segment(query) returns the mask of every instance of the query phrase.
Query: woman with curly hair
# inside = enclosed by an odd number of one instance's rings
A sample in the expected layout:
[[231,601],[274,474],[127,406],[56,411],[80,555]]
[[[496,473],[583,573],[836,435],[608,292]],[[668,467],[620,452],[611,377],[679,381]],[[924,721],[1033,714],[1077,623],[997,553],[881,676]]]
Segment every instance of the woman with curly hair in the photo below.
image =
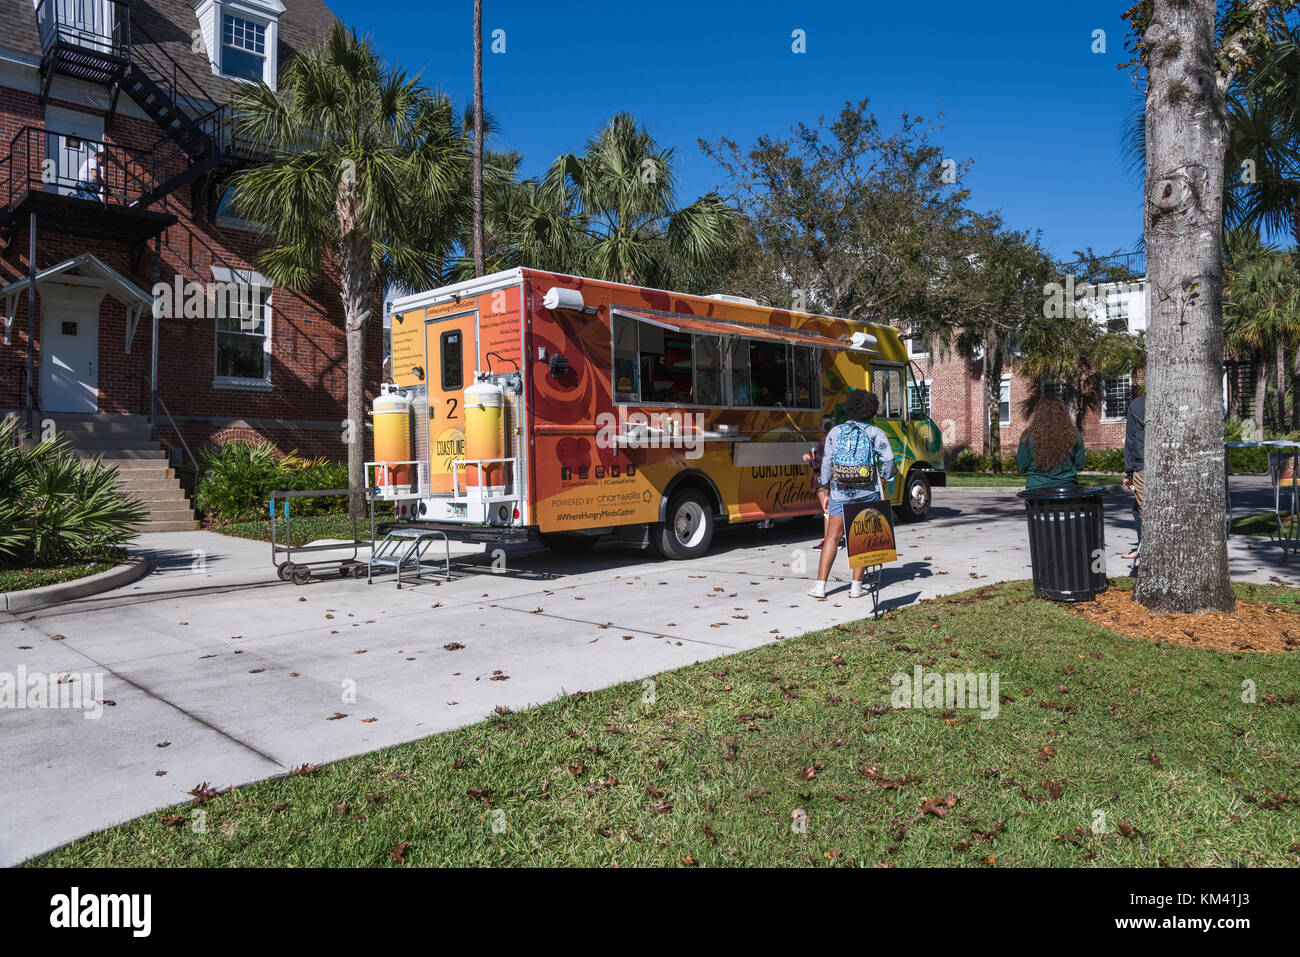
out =
[[1066,406],[1060,399],[1048,397],[1040,400],[1033,414],[1029,427],[1021,438],[1016,457],[1018,471],[1026,475],[1026,488],[1031,489],[1076,484],[1078,472],[1085,464],[1085,450],[1082,437],[1076,429]]

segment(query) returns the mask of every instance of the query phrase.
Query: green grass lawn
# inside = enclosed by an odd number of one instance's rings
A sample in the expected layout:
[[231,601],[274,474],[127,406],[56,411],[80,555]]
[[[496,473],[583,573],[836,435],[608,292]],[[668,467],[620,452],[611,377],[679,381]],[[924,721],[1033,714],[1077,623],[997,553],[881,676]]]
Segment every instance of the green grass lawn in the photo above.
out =
[[[1276,535],[1277,529],[1277,522],[1274,514],[1270,512],[1246,516],[1234,519],[1231,525],[1231,534],[1245,534],[1272,537]],[[1289,513],[1284,513],[1282,519],[1285,529],[1290,520]]]
[[[946,473],[948,487],[1024,487],[1025,477],[1014,472],[997,474],[990,472],[981,472],[967,473],[950,471]],[[1104,485],[1113,486],[1122,485],[1124,475],[1096,474],[1080,475],[1081,485]]]
[[[1300,864],[1300,804],[1294,798],[1300,766],[1300,654],[1230,655],[1130,639],[1031,598],[1026,582],[986,588],[659,675],[650,694],[640,681],[560,698],[542,707],[223,794],[205,802],[205,833],[194,832],[196,806],[185,805],[102,832],[37,861],[40,866],[413,865],[761,866],[898,865],[1044,866],[1279,865]],[[1000,715],[891,708],[889,676],[920,664],[937,671],[998,672]],[[1241,587],[1241,596],[1300,595],[1300,589]],[[1256,683],[1257,703],[1242,702],[1244,681]]]
[[86,561],[40,567],[0,567],[0,593],[14,592],[67,582],[108,571],[125,558],[125,551]]

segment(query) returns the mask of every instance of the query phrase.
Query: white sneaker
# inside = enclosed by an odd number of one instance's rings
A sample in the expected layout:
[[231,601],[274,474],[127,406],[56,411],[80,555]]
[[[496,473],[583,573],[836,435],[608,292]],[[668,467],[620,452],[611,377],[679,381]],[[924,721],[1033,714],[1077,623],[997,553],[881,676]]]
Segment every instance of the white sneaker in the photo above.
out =
[[855,581],[851,585],[849,596],[851,598],[860,598],[866,593],[861,582]]
[[818,580],[814,583],[807,593],[808,595],[817,599],[825,599],[826,582]]

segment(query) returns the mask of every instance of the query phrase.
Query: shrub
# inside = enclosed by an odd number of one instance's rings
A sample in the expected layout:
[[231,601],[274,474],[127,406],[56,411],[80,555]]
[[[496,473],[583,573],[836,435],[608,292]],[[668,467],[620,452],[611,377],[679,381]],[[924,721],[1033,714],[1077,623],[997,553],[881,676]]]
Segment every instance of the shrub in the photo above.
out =
[[1096,472],[1124,472],[1124,449],[1085,449],[1085,470]]
[[[203,450],[201,457],[202,473],[198,481],[196,504],[209,517],[228,522],[247,521],[265,516],[270,493],[274,491],[302,491],[348,487],[346,464],[323,459],[305,460],[294,451],[282,456],[272,443],[264,441],[253,442],[233,441]],[[290,507],[293,515],[328,514],[346,509],[346,495],[322,498],[294,499]]]
[[46,565],[95,559],[125,544],[134,535],[133,527],[144,518],[147,509],[118,489],[117,471],[105,468],[99,460],[82,461],[62,439],[24,448],[17,419],[0,421],[0,563]]

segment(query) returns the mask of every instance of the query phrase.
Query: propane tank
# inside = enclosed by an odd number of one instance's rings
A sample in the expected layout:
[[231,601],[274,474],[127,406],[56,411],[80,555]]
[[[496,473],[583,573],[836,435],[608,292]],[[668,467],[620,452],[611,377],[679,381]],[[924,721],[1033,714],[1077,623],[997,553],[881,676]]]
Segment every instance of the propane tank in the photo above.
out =
[[[504,428],[504,413],[505,397],[501,386],[493,382],[479,381],[465,390],[464,397],[466,448],[465,456],[468,461],[506,458]],[[466,486],[483,486],[485,491],[499,491],[504,489],[504,463],[497,462],[485,466],[466,466]]]
[[[372,405],[374,433],[374,454],[377,462],[407,462],[411,459],[410,442],[410,415],[412,404],[407,394],[391,384],[385,382]],[[390,466],[379,463],[376,467],[375,484],[382,497],[396,497],[409,494],[411,489],[411,466],[407,464]]]

